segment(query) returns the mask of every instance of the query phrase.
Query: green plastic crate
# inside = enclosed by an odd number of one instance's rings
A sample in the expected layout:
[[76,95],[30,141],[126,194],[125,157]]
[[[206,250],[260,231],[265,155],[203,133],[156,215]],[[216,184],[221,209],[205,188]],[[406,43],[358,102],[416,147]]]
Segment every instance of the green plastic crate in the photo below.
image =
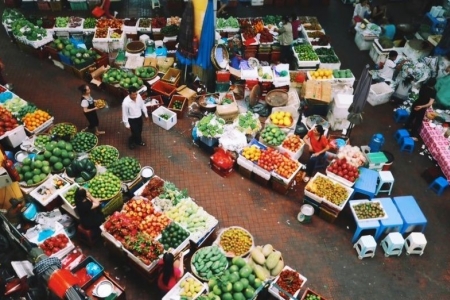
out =
[[373,153],[367,153],[367,157],[369,168],[370,169],[372,169],[381,170],[385,163],[389,161],[383,152],[375,152]]
[[87,2],[82,1],[84,2],[69,2],[72,10],[88,10],[88,6]]

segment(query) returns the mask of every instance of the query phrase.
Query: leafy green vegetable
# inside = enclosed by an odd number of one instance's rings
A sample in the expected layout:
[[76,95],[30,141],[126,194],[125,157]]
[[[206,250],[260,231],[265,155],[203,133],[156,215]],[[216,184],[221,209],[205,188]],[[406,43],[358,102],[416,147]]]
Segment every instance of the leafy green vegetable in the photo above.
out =
[[200,136],[210,137],[214,138],[215,137],[219,137],[222,133],[223,135],[223,126],[225,125],[225,121],[221,118],[219,118],[214,114],[209,114],[204,117],[198,122],[197,127],[200,132]]

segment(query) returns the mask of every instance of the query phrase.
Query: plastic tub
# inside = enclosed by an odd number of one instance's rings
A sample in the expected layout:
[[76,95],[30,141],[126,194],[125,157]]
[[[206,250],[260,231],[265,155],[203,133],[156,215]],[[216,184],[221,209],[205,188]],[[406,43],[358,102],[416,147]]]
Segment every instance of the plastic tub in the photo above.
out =
[[383,166],[382,169],[383,171],[387,171],[391,169],[390,168],[394,161],[394,155],[391,153],[387,151],[382,151],[388,160]]

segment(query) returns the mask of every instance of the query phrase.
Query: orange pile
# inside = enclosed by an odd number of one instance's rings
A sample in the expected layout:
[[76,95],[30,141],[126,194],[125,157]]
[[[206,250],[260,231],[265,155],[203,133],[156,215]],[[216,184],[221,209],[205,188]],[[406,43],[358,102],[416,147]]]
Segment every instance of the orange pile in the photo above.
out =
[[33,131],[36,129],[51,118],[51,116],[46,112],[42,110],[36,110],[35,112],[26,114],[23,118],[22,121],[25,126],[28,130]]

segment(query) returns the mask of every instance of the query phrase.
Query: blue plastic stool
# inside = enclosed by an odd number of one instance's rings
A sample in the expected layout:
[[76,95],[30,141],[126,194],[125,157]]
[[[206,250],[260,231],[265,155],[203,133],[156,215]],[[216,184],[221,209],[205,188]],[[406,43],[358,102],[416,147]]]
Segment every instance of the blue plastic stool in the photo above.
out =
[[409,113],[404,109],[398,109],[395,111],[394,118],[396,123],[405,123],[407,120],[409,116]]
[[399,145],[401,145],[405,137],[410,137],[409,132],[405,129],[401,129],[397,130],[394,136],[395,139]]
[[380,228],[380,225],[378,221],[361,221],[359,222],[355,220],[356,222],[356,229],[354,234],[352,238],[352,243],[355,243],[358,239],[363,231],[364,230],[374,230],[376,231],[374,235],[375,236],[377,236],[377,234]]
[[414,140],[410,137],[405,137],[402,142],[400,151],[405,151],[411,153],[414,151],[414,144],[415,146]]
[[442,176],[437,178],[429,185],[428,189],[430,189],[437,193],[438,196],[442,195],[443,192],[449,185],[448,181],[443,177]]

